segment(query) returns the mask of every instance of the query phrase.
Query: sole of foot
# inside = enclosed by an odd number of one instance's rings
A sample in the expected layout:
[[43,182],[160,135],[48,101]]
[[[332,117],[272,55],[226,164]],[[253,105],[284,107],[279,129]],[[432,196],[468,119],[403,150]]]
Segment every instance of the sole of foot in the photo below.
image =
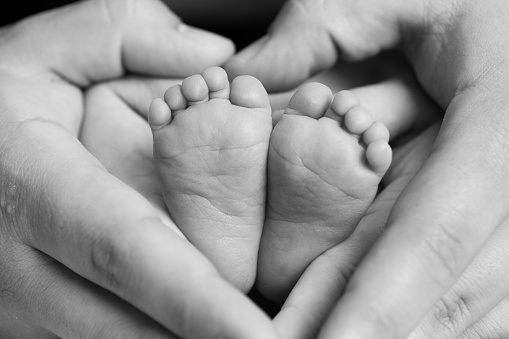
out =
[[377,193],[379,183],[390,165],[393,154],[389,145],[389,132],[383,123],[374,120],[370,113],[361,106],[356,96],[348,91],[341,91],[334,96],[329,88],[319,83],[309,83],[299,88],[292,97],[287,108],[274,114],[275,126],[271,136],[268,161],[268,190],[266,218],[262,237],[258,267],[257,288],[266,298],[283,302],[307,266],[323,252],[345,240],[353,231]]
[[153,133],[154,147],[154,159],[157,173],[162,185],[164,199],[172,218],[188,239],[192,243],[207,256],[227,280],[244,292],[248,291],[254,283],[259,245],[264,219],[266,199],[266,172],[268,147],[272,126],[270,105],[267,93],[261,83],[252,76],[239,76],[230,83],[224,70],[218,67],[212,67],[199,74],[184,79],[181,85],[172,86],[164,93],[164,99],[157,99],[152,102],[148,119]]

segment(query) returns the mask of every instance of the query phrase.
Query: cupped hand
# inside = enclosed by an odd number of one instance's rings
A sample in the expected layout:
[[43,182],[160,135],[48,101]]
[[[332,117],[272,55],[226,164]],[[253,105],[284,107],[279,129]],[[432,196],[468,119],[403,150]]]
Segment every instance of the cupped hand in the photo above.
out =
[[[509,22],[504,14],[509,10],[509,3],[503,0],[477,1],[472,0],[410,1],[322,1],[289,1],[269,30],[269,34],[230,60],[226,66],[232,77],[239,72],[257,75],[269,90],[275,91],[287,89],[295,86],[317,71],[331,66],[340,57],[357,60],[374,55],[383,50],[398,47],[405,52],[424,88],[446,112],[443,124],[431,154],[396,202],[388,220],[387,229],[359,266],[319,338],[404,338],[414,331],[439,302],[443,304],[439,313],[446,313],[433,323],[444,323],[451,336],[483,316],[491,307],[485,304],[485,295],[478,288],[476,297],[465,299],[463,295],[448,291],[458,283],[465,270],[475,260],[482,260],[482,248],[494,246],[497,233],[504,229],[509,210],[509,181],[506,174],[509,163],[507,132],[509,121],[507,114],[509,68],[506,61],[509,50]],[[498,303],[505,299],[504,284],[498,280],[500,270],[506,270],[506,263],[489,261],[484,274],[473,275],[480,286],[496,286]]]
[[[109,1],[86,1],[25,20],[0,32],[0,135],[1,192],[0,201],[1,234],[0,241],[0,335],[8,338],[47,337],[103,338],[108,337],[137,338],[141,337],[162,338],[178,337],[192,338],[233,337],[238,338],[273,337],[270,321],[248,299],[224,281],[208,261],[172,228],[170,220],[134,189],[117,178],[79,142],[78,136],[84,125],[84,113],[95,108],[119,126],[128,122],[135,107],[118,96],[84,96],[84,90],[95,83],[120,78],[129,73],[182,77],[211,65],[220,64],[234,52],[231,42],[221,37],[183,25],[163,4],[152,0],[138,1],[113,0]],[[137,139],[135,130],[123,140],[133,150],[137,149],[128,137]]]

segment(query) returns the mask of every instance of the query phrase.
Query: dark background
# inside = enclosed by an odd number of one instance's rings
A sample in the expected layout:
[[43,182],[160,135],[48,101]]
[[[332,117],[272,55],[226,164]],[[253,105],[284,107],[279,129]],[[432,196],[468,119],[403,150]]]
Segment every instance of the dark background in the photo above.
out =
[[[285,0],[164,0],[174,12],[182,18],[187,24],[199,27],[226,36],[233,40],[239,50],[251,42],[264,35]],[[9,24],[36,13],[71,3],[77,0],[40,0],[38,1],[14,1],[9,3],[8,9],[4,7],[0,12],[0,27]]]

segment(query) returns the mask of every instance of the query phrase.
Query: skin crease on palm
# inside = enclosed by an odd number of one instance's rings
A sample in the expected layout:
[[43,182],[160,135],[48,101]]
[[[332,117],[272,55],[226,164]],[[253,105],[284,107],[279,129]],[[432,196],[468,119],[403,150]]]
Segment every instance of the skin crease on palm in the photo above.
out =
[[[422,86],[446,112],[442,127],[430,156],[396,203],[388,219],[388,230],[371,250],[354,274],[340,302],[330,316],[318,338],[325,339],[340,337],[349,339],[380,338],[404,338],[417,327],[427,326],[429,330],[416,330],[415,337],[426,337],[433,325],[417,325],[427,322],[426,313],[436,314],[436,320],[430,322],[444,329],[437,338],[455,338],[467,327],[482,317],[508,294],[504,284],[495,284],[498,297],[484,298],[464,290],[458,295],[459,278],[480,252],[484,245],[496,252],[504,251],[489,239],[498,228],[503,229],[508,211],[508,182],[505,169],[509,161],[507,146],[507,116],[509,68],[507,64],[509,23],[505,14],[509,11],[509,2],[502,0],[479,1],[471,0],[354,1],[328,0],[319,2],[304,0],[288,2],[270,29],[268,35],[244,50],[226,64],[229,74],[245,73],[257,76],[269,91],[285,90],[296,86],[317,71],[330,67],[340,58],[359,60],[393,47],[401,48],[411,63]],[[481,278],[481,285],[495,283],[497,278]]]

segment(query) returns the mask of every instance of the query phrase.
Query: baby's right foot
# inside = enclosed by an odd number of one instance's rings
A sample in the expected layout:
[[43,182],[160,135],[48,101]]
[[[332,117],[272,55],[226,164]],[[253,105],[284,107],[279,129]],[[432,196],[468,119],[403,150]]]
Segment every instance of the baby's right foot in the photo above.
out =
[[200,75],[195,75],[184,80],[182,84],[169,88],[165,94],[165,100],[157,99],[151,105],[149,119],[154,139],[154,157],[157,174],[162,182],[164,199],[172,217],[187,238],[211,260],[226,279],[243,291],[248,291],[254,283],[258,251],[264,218],[266,191],[266,165],[269,140],[272,127],[270,106],[267,93],[259,81],[251,76],[238,76],[230,85],[225,71],[217,66],[206,70]]
[[389,136],[387,128],[381,122],[374,122],[370,113],[360,106],[356,97],[350,92],[344,91],[337,94],[331,104],[332,94],[329,88],[316,82],[301,87],[293,96],[271,135],[268,164],[268,198],[266,216],[259,256],[257,286],[261,293],[270,299],[277,301],[284,300],[306,267],[323,252],[345,240],[353,231],[377,193],[379,183],[390,165],[392,152],[388,144]]

